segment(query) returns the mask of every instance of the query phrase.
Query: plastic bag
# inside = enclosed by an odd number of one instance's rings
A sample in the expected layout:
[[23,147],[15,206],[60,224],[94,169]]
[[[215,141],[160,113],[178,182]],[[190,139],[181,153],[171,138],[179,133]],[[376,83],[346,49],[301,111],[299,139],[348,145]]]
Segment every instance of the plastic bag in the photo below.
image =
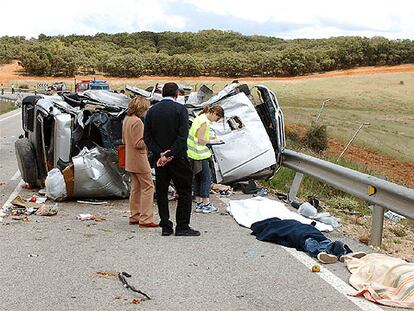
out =
[[312,218],[316,216],[317,215],[317,211],[315,207],[309,203],[307,201],[299,206],[298,212],[303,216],[308,218]]
[[330,213],[324,212],[326,213],[319,213],[314,219],[320,222],[330,225],[335,229],[335,228],[339,227],[340,223],[340,219],[336,217],[329,214]]
[[55,168],[48,172],[48,174],[45,183],[46,193],[47,197],[48,197],[56,201],[60,201],[65,199],[67,197],[66,186],[63,175],[59,169]]

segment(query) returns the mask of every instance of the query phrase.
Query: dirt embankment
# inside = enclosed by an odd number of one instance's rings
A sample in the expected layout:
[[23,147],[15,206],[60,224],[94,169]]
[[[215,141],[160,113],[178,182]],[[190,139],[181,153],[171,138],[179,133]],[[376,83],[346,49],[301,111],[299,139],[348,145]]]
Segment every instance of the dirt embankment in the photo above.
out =
[[[345,154],[345,158],[349,160],[360,164],[375,172],[380,172],[385,176],[390,178],[391,180],[409,187],[414,188],[414,165],[407,163],[401,162],[392,158],[382,155],[374,151],[354,146],[350,146]],[[328,141],[328,155],[337,156],[343,151],[346,145],[331,137]]]

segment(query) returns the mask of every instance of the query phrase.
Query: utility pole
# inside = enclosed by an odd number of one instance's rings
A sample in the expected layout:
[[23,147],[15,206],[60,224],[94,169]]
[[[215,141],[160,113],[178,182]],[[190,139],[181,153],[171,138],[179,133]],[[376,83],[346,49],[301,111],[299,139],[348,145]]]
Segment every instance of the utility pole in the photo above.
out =
[[344,149],[341,153],[336,161],[337,163],[349,147],[358,134],[362,128],[363,126],[367,126],[371,124],[369,123],[362,123],[357,130]]

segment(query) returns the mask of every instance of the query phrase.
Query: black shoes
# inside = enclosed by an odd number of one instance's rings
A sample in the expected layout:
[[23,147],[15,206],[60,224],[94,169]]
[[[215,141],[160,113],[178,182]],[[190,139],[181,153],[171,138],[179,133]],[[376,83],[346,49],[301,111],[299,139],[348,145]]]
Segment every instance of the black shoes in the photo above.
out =
[[[175,232],[175,236],[200,236],[200,232],[189,227],[181,229],[176,229]],[[174,230],[170,227],[162,227],[162,236],[169,236],[173,234],[174,234]]]
[[175,236],[200,236],[200,232],[189,227],[188,228],[182,229],[176,229],[175,234]]
[[173,234],[174,232],[175,231],[171,228],[169,227],[162,227],[162,236],[169,236]]

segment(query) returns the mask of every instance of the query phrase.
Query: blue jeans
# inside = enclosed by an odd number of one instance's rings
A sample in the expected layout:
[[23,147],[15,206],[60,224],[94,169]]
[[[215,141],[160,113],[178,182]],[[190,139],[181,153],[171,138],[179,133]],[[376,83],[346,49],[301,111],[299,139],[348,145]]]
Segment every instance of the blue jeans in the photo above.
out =
[[194,176],[194,196],[204,198],[208,198],[209,196],[211,185],[211,174],[209,164],[209,159],[200,160],[202,161],[202,168],[201,172],[200,172]]
[[331,240],[327,239],[319,242],[312,238],[307,238],[309,239],[306,239],[304,247],[306,252],[313,257],[316,257],[320,252],[324,252],[337,256],[338,258],[343,255],[344,255],[348,252],[347,251],[344,246],[344,243],[340,241],[336,241],[332,242]]

